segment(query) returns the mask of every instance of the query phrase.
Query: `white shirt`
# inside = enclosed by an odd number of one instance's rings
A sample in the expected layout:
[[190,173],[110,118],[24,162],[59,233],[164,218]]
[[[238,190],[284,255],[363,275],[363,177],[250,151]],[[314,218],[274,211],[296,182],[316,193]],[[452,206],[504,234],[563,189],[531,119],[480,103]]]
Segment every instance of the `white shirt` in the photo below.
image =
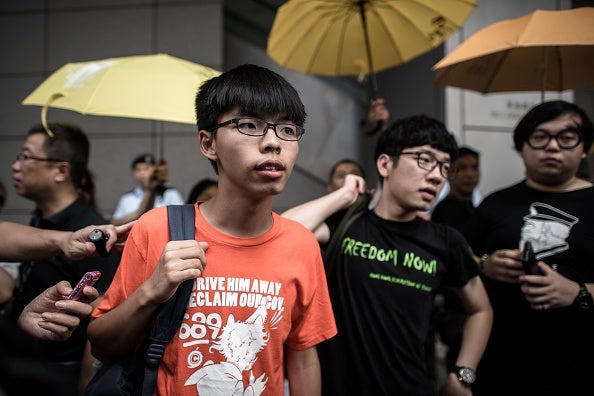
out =
[[[144,197],[144,190],[138,186],[131,191],[122,195],[119,201],[115,211],[112,217],[114,219],[122,218],[132,213],[138,209]],[[184,204],[185,202],[179,191],[174,188],[167,188],[162,195],[157,195],[153,207],[155,208],[167,205],[175,205]]]

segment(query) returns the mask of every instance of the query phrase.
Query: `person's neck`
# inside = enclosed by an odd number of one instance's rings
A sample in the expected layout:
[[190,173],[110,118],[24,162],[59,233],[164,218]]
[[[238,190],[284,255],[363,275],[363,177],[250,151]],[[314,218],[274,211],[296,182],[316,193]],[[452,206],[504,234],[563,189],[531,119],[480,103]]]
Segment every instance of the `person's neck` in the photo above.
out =
[[376,215],[381,218],[385,220],[395,221],[402,222],[412,221],[417,216],[418,210],[407,210],[396,204],[389,204],[382,200],[382,196],[378,202],[378,203],[373,210]]
[[590,187],[594,184],[586,180],[574,176],[562,182],[551,184],[546,184],[540,183],[530,178],[526,178],[526,185],[536,190],[547,192],[568,192]]
[[258,236],[263,234],[269,230],[273,226],[272,211],[272,197],[268,197],[262,200],[250,200],[243,197],[233,197],[229,199],[217,191],[217,194],[210,199],[199,206],[200,211],[205,220],[212,226],[223,233],[237,237],[246,238]]

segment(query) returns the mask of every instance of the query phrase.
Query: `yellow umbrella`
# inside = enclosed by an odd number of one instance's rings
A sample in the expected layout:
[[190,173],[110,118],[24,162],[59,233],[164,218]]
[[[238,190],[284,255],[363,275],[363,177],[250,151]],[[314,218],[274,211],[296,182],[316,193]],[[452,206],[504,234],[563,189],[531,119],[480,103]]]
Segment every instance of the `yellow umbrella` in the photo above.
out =
[[459,28],[476,5],[476,0],[290,0],[278,9],[267,44],[267,54],[281,66],[310,74],[338,76],[370,74],[371,96],[378,97],[374,73],[406,62],[436,47]]
[[25,99],[21,104],[43,106],[42,118],[45,123],[46,107],[52,107],[76,111],[83,114],[147,119],[192,124],[196,124],[194,105],[194,98],[199,87],[204,81],[221,73],[214,69],[165,54],[154,54],[106,59],[66,64],[50,76]]
[[554,11],[539,10],[519,18],[501,21],[484,28],[470,37],[434,66],[436,84],[459,87],[484,93],[518,91],[540,91],[543,96],[545,91],[561,91],[594,86],[594,7],[583,7],[568,10]]

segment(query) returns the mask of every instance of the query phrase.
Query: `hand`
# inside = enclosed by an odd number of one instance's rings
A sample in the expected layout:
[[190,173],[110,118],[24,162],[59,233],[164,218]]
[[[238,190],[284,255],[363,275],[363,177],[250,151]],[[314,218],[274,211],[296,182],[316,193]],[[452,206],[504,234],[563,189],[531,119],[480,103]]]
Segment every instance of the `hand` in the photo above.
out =
[[539,310],[545,310],[555,308],[566,307],[572,305],[579,291],[579,285],[558,273],[545,263],[539,260],[538,266],[543,275],[524,275],[520,276],[520,281],[523,282],[521,289],[530,305],[532,309]]
[[179,241],[169,241],[164,248],[158,263],[150,278],[143,285],[151,301],[157,304],[167,301],[175,292],[180,284],[189,279],[195,279],[202,275],[206,266],[206,261],[205,252],[209,245],[205,242],[198,242],[194,240],[181,240]]
[[377,125],[380,121],[384,127],[387,123],[389,118],[389,112],[386,106],[385,107],[385,102],[383,98],[379,98],[371,101],[369,110],[368,115],[369,120],[372,125]]
[[367,193],[371,194],[374,192],[367,190],[366,183],[365,179],[360,176],[352,174],[349,174],[345,177],[343,186],[337,190],[344,194],[346,203],[346,207],[351,206],[356,200],[359,195]]
[[72,290],[71,285],[66,281],[62,281],[47,289],[39,295],[25,307],[18,320],[18,325],[29,334],[39,339],[55,341],[64,341],[71,337],[73,331],[80,325],[80,319],[90,315],[93,309],[91,303],[96,300],[99,294],[95,288],[90,286],[85,287],[83,291],[83,297],[80,301],[68,300],[65,299]]
[[164,158],[160,158],[154,168],[149,180],[149,189],[153,190],[158,189],[162,189],[168,181],[168,168],[166,160]]
[[498,250],[489,255],[488,259],[483,263],[483,273],[490,278],[503,282],[515,284],[521,283],[520,276],[525,274],[523,268],[521,261],[522,252],[518,249],[501,249],[503,250]]
[[106,243],[106,249],[109,253],[112,249],[117,252],[122,252],[124,244],[135,221],[133,221],[126,224],[116,227],[112,225],[101,225],[97,226],[93,225],[83,228],[69,235],[61,244],[63,253],[70,259],[75,260],[79,260],[90,256],[97,255],[96,248],[89,238],[89,233],[95,229],[99,229],[110,236]]

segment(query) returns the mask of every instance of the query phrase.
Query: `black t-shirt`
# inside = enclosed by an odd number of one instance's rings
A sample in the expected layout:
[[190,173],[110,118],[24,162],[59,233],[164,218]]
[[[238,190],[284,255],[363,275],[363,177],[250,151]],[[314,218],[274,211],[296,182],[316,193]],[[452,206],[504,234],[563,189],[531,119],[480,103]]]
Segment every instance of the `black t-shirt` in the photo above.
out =
[[[430,319],[435,291],[442,283],[459,288],[479,272],[470,250],[459,232],[449,227],[417,218],[409,222],[397,222],[381,219],[372,211],[367,211],[351,225],[343,237],[337,263],[334,269],[327,273],[330,294],[338,330],[338,335],[319,345],[324,395],[432,395],[435,388],[427,369],[424,347],[430,327]],[[338,215],[326,220],[332,233],[340,220]]]
[[[579,312],[576,308],[570,307],[540,311],[532,310],[520,289],[520,285],[499,282],[485,276],[483,280],[494,309],[494,323],[488,346],[479,366],[475,388],[478,394],[501,394],[509,391],[508,384],[503,378],[515,377],[513,391],[519,394],[549,395],[554,394],[577,394],[572,391],[591,388],[591,376],[594,370],[594,311]],[[534,190],[522,182],[492,194],[483,200],[464,229],[464,234],[477,255],[494,252],[499,249],[520,249],[526,241],[531,241],[536,253],[537,259],[555,267],[560,274],[569,279],[586,283],[594,283],[594,187],[568,192],[545,192]]]
[[443,224],[447,224],[459,230],[461,230],[474,211],[474,207],[471,201],[464,201],[450,195],[449,195],[437,204],[431,215],[431,220]]

